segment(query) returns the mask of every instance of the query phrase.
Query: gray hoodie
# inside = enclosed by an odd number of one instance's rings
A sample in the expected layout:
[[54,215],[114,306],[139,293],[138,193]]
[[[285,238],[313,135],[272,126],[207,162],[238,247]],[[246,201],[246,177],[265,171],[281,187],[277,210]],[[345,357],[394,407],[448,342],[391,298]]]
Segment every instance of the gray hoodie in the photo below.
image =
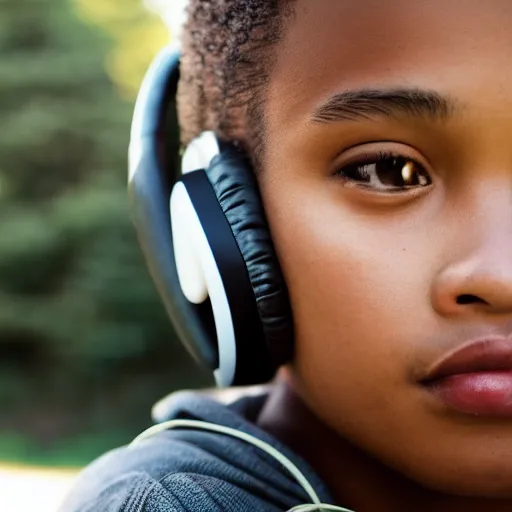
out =
[[[281,464],[262,450],[243,441],[221,434],[197,430],[174,429],[162,432],[132,447],[119,448],[99,458],[82,472],[75,487],[59,512],[281,512],[310,501],[302,488]],[[304,474],[324,503],[334,503],[324,484],[307,464],[282,444],[253,424],[266,399],[266,394],[241,398],[228,406],[197,393],[180,392],[158,407],[158,420],[189,419],[209,422],[243,431],[265,441],[289,458]]]

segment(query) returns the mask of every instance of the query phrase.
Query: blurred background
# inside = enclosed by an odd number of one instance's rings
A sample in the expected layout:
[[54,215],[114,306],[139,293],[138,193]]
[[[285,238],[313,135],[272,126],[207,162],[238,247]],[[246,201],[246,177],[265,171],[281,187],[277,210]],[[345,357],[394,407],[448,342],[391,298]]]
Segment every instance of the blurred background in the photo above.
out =
[[[129,218],[126,189],[127,147],[133,105],[143,75],[155,54],[176,34],[173,25],[183,2],[177,0],[25,0],[1,0],[0,5],[0,114],[2,122],[0,145],[0,477],[1,512],[32,510],[5,506],[5,497],[18,491],[9,479],[24,473],[28,479],[45,467],[46,490],[57,469],[72,473],[108,449],[126,443],[151,424],[150,410],[155,401],[178,388],[201,387],[210,384],[178,343],[146,271]],[[37,510],[54,510],[40,502]],[[26,479],[19,489],[33,488]]]

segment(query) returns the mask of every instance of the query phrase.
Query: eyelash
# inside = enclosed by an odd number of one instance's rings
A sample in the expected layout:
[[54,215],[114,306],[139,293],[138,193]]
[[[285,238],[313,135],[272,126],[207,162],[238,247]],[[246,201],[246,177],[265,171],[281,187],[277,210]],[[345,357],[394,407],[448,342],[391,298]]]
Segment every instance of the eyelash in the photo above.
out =
[[[335,171],[334,175],[341,178],[347,186],[380,191],[382,193],[403,193],[410,190],[431,185],[432,181],[429,174],[423,165],[413,158],[395,152],[387,151],[380,151],[375,153],[361,155],[358,159],[346,164]],[[362,172],[361,169],[366,167],[375,166],[374,172],[378,172],[380,163],[391,162],[392,166],[401,165],[401,177],[405,180],[403,172],[407,171],[410,179],[419,176],[419,179],[414,183],[410,185],[395,186],[388,186],[376,187],[375,183],[371,184],[372,178],[369,174],[368,170]],[[358,177],[354,177],[357,173]]]

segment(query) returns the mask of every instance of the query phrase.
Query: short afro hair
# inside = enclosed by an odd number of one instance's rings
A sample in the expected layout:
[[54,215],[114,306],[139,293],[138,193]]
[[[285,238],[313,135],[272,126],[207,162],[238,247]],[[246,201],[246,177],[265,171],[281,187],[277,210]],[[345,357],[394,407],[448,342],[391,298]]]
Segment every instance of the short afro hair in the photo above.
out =
[[264,146],[264,119],[263,106],[268,79],[274,62],[274,47],[282,37],[285,21],[292,13],[292,0],[189,0],[187,21],[182,34],[181,78],[178,92],[179,110],[182,144],[187,144],[205,130],[213,130],[222,139],[231,141],[247,152],[252,159],[255,166],[259,167],[261,154]]

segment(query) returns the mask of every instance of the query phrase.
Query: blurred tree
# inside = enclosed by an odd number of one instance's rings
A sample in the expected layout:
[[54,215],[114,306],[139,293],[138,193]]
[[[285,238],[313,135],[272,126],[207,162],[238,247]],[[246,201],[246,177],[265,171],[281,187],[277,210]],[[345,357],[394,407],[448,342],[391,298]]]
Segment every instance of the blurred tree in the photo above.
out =
[[[144,0],[75,0],[77,10],[82,17],[102,28],[112,38],[115,43],[108,57],[107,68],[110,76],[120,89],[123,96],[131,98],[136,94],[142,78],[147,68],[149,60],[169,41],[169,32],[157,16],[146,8]],[[167,0],[172,2],[177,0]]]
[[[123,428],[134,433],[149,423],[149,406],[159,397],[177,387],[200,385],[206,382],[177,342],[143,265],[128,214],[125,185],[126,159],[132,102],[120,99],[103,63],[109,58],[109,68],[126,93],[134,89],[165,32],[153,18],[143,16],[138,0],[79,0],[79,13],[112,28],[106,32],[82,20],[70,0],[3,0],[0,4],[0,112],[3,126],[0,141],[0,401],[2,408],[0,435],[14,430],[50,444],[81,432]],[[140,65],[126,82],[121,81],[130,55]],[[160,36],[150,39],[149,19]],[[116,47],[112,37],[121,38],[123,51]]]

